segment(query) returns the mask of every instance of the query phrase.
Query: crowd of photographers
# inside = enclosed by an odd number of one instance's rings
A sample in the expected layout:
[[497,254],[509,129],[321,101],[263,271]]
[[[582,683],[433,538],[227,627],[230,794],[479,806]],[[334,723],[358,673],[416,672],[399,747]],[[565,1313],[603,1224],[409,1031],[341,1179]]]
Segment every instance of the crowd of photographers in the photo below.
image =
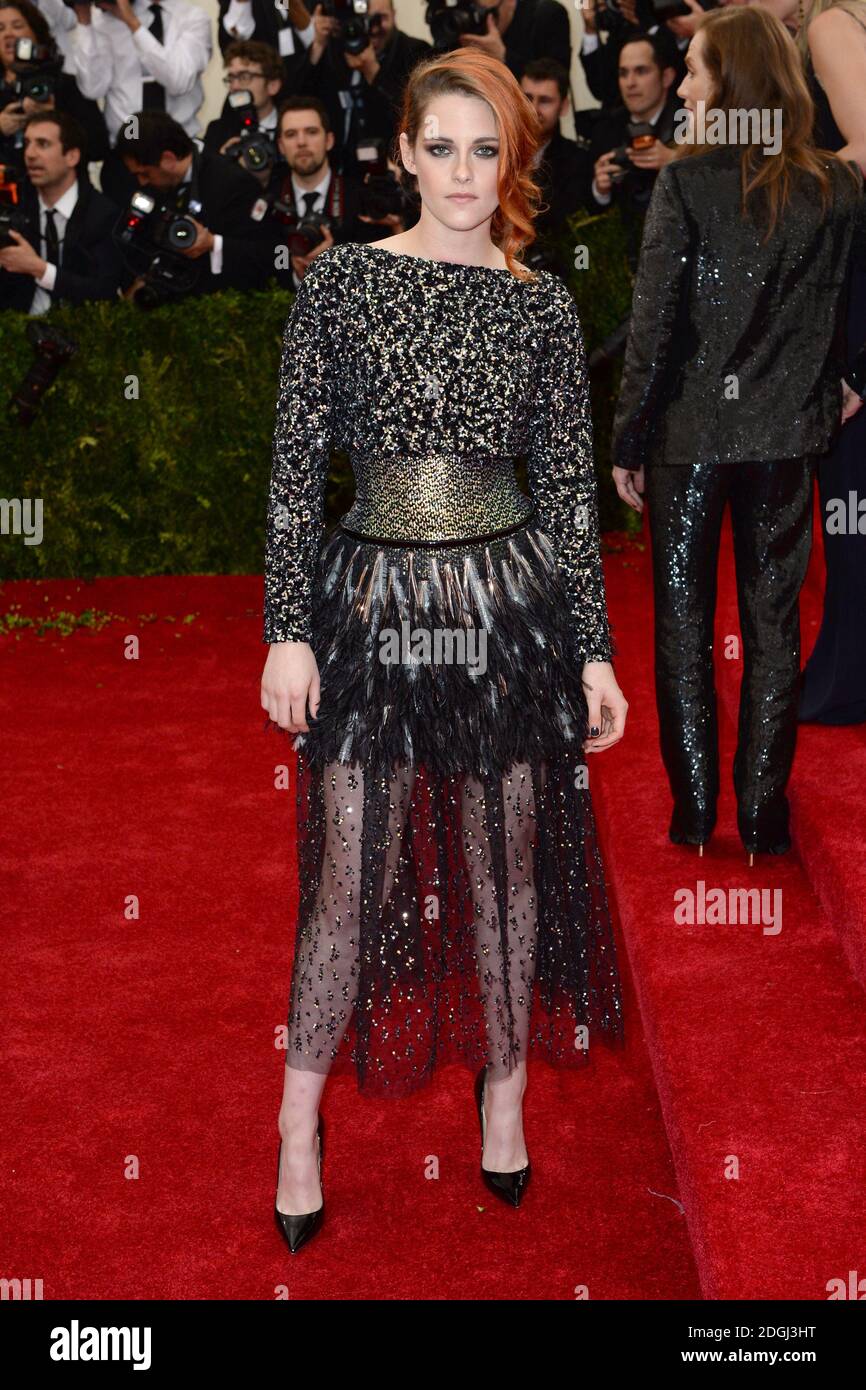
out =
[[[213,22],[192,0],[0,0],[0,307],[39,316],[55,303],[124,297],[143,307],[226,287],[259,288],[271,281],[296,289],[312,258],[334,242],[379,240],[416,222],[419,208],[391,155],[403,85],[411,67],[425,55],[474,43],[510,67],[537,112],[546,138],[537,167],[546,205],[528,261],[567,275],[559,234],[572,213],[618,205],[630,233],[631,255],[636,259],[641,224],[657,171],[670,157],[677,89],[698,0],[584,0],[580,60],[599,107],[575,112],[575,139],[560,129],[570,101],[571,44],[568,11],[558,0],[503,0],[496,6],[431,0],[426,9],[429,43],[400,32],[392,0],[324,0],[311,14],[301,0],[219,0],[218,56],[213,54]],[[202,76],[211,61],[222,61],[226,98],[219,117],[201,128]]]

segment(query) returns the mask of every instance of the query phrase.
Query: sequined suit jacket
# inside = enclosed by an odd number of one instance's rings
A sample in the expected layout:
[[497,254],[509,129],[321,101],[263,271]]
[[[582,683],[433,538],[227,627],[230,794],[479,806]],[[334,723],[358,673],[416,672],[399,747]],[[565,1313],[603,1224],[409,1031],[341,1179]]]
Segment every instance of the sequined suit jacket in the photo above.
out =
[[841,313],[848,258],[866,263],[866,206],[861,175],[855,184],[839,161],[828,161],[834,201],[825,216],[814,183],[797,188],[771,239],[762,245],[762,230],[741,216],[740,147],[720,146],[666,165],[657,179],[645,225],[612,444],[614,464],[634,470],[645,464],[679,465],[714,459],[720,462],[781,459],[825,452],[838,426],[841,407],[840,380],[845,371]]

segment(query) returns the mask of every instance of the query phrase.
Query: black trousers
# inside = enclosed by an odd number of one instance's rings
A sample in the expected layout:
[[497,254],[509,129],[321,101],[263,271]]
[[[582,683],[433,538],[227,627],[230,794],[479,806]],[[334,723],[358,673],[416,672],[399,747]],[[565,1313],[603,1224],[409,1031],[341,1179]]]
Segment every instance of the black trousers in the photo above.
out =
[[713,656],[719,542],[725,506],[730,503],[742,645],[743,675],[733,773],[740,836],[748,850],[780,852],[789,847],[789,805],[785,793],[796,745],[800,675],[799,596],[811,551],[813,483],[817,461],[816,456],[766,462],[708,463],[680,466],[650,465],[646,470],[645,493],[652,543],[655,621],[655,682],[663,758],[675,803],[670,835],[678,842],[699,843],[707,839],[715,823],[719,781],[718,725]]

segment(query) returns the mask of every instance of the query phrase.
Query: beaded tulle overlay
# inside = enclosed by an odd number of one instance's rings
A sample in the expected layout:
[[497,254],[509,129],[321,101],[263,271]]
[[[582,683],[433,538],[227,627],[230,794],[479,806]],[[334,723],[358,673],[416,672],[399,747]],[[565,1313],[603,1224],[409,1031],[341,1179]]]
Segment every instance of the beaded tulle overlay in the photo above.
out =
[[[412,485],[417,439],[398,461],[381,437],[360,456],[356,504],[327,539],[317,529],[316,476],[299,497],[293,460],[304,446],[291,422],[301,388],[299,359],[288,360],[289,320],[278,411],[266,581],[265,640],[309,640],[320,672],[320,703],[308,733],[289,736],[297,754],[297,827],[300,898],[288,1016],[287,1066],[322,1073],[354,1073],[363,1093],[398,1096],[419,1088],[442,1062],[488,1063],[494,1081],[531,1056],[574,1067],[586,1064],[593,1040],[623,1041],[620,979],[582,744],[588,731],[582,664],[610,657],[590,457],[583,446],[588,416],[582,348],[560,364],[565,394],[546,403],[557,419],[539,443],[539,377],[527,379],[531,499],[516,490],[510,449],[520,441],[504,430],[500,450],[468,450],[468,436],[440,428],[425,460],[436,457],[440,486]],[[343,278],[345,315],[362,335],[376,327],[369,306],[387,298],[394,342],[435,329],[438,373],[447,367],[456,314],[480,297],[491,313],[515,296],[535,296],[521,311],[532,333],[561,299],[549,276],[534,290],[486,268],[420,261],[371,248],[344,246],[329,254],[345,261],[321,280]],[[554,460],[565,456],[565,413],[571,417],[570,497],[582,510],[583,537],[560,543],[563,495]],[[335,296],[313,281],[294,320],[315,341],[313,285],[335,313]],[[525,372],[519,337],[498,368],[514,392],[514,362]],[[305,427],[326,441],[335,426],[330,416]],[[278,503],[295,518],[295,533],[273,520]],[[312,514],[315,550],[300,567]],[[322,396],[310,388],[308,354],[303,394],[314,403]],[[334,362],[319,357],[317,384],[329,367],[342,380]],[[543,450],[559,428],[555,456]]]

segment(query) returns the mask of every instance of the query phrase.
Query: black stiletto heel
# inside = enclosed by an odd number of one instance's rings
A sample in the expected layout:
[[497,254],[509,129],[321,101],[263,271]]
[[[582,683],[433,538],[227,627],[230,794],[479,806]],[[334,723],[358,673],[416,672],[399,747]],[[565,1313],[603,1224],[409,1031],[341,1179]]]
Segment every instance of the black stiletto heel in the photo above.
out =
[[681,816],[675,804],[669,828],[669,838],[672,843],[679,845],[697,846],[699,857],[703,857],[704,847],[710,840],[713,832],[714,824],[710,825],[709,829],[699,830],[694,828],[684,829],[685,817]]
[[[528,1162],[526,1166],[518,1170],[510,1172],[496,1172],[485,1169],[481,1163],[481,1175],[488,1189],[507,1203],[515,1208],[519,1206],[531,1176],[531,1163]],[[486,1066],[482,1066],[475,1080],[475,1095],[481,1133],[481,1146],[483,1154],[486,1126],[483,1103],[486,1077]]]
[[779,855],[787,853],[791,850],[791,841],[787,840],[779,843],[775,846],[764,847],[757,845],[752,849],[746,844],[744,848],[748,858],[748,865],[750,868],[754,866],[754,857],[756,853],[765,853],[773,855]]
[[[289,1214],[280,1212],[275,1202],[274,1208],[276,1223],[287,1241],[290,1251],[294,1254],[318,1231],[322,1224],[324,1215],[324,1189],[321,1176],[322,1168],[324,1124],[322,1117],[318,1116],[317,1132],[318,1152],[317,1157],[320,1184],[323,1192],[323,1200],[321,1206],[311,1213]],[[278,1150],[277,1187],[279,1187],[279,1176],[282,1140],[281,1138]]]

